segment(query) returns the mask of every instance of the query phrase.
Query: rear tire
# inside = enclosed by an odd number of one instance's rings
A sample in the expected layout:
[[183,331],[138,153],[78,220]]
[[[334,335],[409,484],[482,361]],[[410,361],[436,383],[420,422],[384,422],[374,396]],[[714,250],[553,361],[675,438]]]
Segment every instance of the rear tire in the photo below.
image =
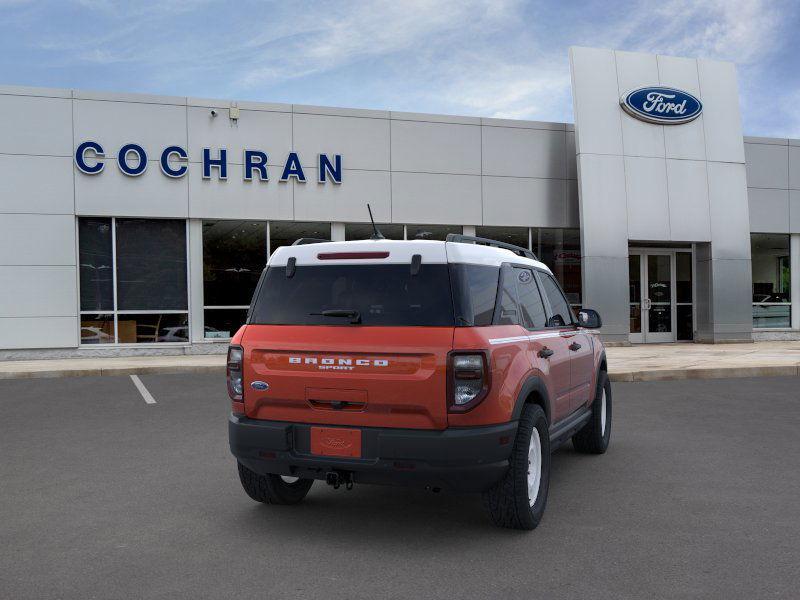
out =
[[[261,475],[249,469],[237,461],[239,477],[243,488],[250,498],[256,501],[269,504],[284,505],[297,504],[303,500],[313,484],[314,480],[284,477],[272,474]],[[297,479],[291,483],[291,479]]]
[[592,405],[592,413],[590,419],[582,429],[573,436],[572,441],[576,451],[589,454],[602,454],[606,452],[610,441],[612,414],[612,398],[610,381],[606,372],[602,370],[599,375],[595,399]]
[[485,506],[494,524],[503,527],[526,530],[532,530],[539,524],[545,509],[549,486],[550,457],[549,428],[545,413],[539,405],[526,404],[523,409],[510,459],[510,467],[504,478],[483,495]]

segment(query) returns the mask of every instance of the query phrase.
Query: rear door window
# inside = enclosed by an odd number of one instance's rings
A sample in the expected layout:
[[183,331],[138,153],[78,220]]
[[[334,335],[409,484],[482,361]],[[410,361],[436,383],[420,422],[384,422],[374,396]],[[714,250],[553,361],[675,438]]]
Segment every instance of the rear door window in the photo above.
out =
[[418,273],[412,276],[410,264],[383,264],[379,265],[298,265],[291,277],[286,277],[286,267],[269,267],[262,283],[259,287],[250,319],[250,324],[287,325],[348,325],[349,319],[320,315],[324,311],[357,311],[361,318],[361,324],[367,326],[454,326],[454,317],[447,264],[423,264]]
[[543,290],[549,302],[552,313],[547,326],[554,327],[562,327],[572,324],[572,313],[563,293],[554,278],[548,273],[539,271],[539,276],[542,283]]
[[518,293],[519,307],[522,314],[521,324],[529,329],[541,329],[545,327],[547,319],[544,304],[535,278],[531,269],[515,268],[516,276],[516,284]]

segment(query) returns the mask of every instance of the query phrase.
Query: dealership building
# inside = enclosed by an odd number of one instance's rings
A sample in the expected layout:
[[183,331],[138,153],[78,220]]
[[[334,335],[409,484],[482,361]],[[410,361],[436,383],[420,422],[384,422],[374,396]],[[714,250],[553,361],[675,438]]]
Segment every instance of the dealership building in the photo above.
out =
[[245,318],[254,287],[271,251],[302,237],[348,240],[369,237],[368,202],[385,237],[443,239],[452,232],[507,241],[530,249],[555,272],[573,305],[597,309],[603,317],[602,335],[608,342],[748,342],[754,339],[800,339],[800,139],[743,137],[735,65],[726,62],[574,47],[569,51],[575,124],[559,123],[57,89],[0,86],[0,360],[64,356],[219,353]]

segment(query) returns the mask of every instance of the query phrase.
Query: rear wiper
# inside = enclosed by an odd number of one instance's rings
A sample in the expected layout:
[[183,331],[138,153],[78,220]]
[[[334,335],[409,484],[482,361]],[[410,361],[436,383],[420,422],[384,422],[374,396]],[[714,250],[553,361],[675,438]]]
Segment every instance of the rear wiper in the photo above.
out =
[[361,324],[361,316],[358,310],[340,309],[333,309],[331,310],[327,310],[317,313],[309,313],[310,315],[317,316],[344,318],[349,318],[351,324]]

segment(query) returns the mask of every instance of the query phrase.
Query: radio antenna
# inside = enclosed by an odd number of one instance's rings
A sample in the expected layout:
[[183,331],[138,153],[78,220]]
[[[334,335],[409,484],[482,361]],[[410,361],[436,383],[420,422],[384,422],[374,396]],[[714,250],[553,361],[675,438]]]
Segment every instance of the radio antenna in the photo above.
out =
[[370,205],[368,202],[367,206],[371,223],[373,228],[373,233],[370,239],[375,240],[381,240],[385,238],[379,230],[374,221]]

